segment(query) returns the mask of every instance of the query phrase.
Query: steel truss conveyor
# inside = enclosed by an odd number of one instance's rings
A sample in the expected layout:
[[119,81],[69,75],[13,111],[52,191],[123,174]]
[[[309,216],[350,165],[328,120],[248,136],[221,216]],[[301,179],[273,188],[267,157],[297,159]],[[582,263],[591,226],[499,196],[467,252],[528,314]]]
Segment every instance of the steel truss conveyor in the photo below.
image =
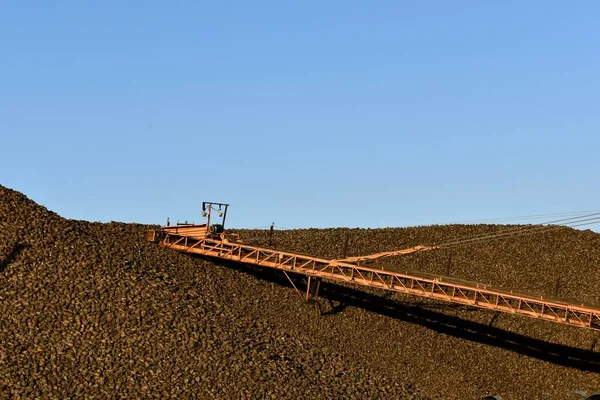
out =
[[181,252],[275,269],[304,275],[308,277],[307,298],[309,294],[311,278],[316,278],[317,282],[315,296],[317,296],[321,279],[337,282],[345,282],[470,306],[524,316],[536,318],[589,329],[600,330],[600,308],[553,299],[542,296],[534,296],[510,290],[495,288],[489,285],[459,280],[447,277],[413,272],[402,273],[388,270],[367,267],[343,260],[333,260],[247,244],[232,240],[228,240],[226,236],[216,237],[209,235],[189,235],[191,226],[181,229],[175,226],[167,226],[156,232],[150,231],[147,239],[158,242],[162,246]]

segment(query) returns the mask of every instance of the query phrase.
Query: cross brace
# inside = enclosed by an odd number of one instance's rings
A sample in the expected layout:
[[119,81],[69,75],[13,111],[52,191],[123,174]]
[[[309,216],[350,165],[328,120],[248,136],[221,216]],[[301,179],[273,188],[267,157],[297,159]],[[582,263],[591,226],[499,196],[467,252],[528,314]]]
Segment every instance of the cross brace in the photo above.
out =
[[489,285],[459,280],[438,275],[413,272],[402,273],[370,268],[339,260],[332,260],[241,243],[207,238],[196,238],[167,233],[158,244],[177,251],[271,268],[306,275],[308,279],[306,298],[309,299],[311,278],[319,278],[315,295],[317,296],[321,278],[336,282],[346,282],[455,303],[497,311],[531,317],[589,329],[600,330],[600,308],[577,303],[572,303],[543,296],[534,296],[511,290],[496,288]]

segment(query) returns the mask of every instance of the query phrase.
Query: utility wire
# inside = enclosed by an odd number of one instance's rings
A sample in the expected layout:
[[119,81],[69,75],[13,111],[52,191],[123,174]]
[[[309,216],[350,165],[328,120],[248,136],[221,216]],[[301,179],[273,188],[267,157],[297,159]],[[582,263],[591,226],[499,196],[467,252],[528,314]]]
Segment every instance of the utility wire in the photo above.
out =
[[491,233],[487,232],[463,237],[458,239],[453,239],[449,241],[441,243],[440,245],[450,245],[463,242],[489,238],[499,236],[503,236],[517,232],[528,231],[526,230],[537,229],[541,227],[545,228],[545,225],[568,225],[580,222],[588,221],[587,217],[600,216],[600,212],[568,218],[564,218],[545,222],[540,224],[523,226],[512,227],[500,230],[500,231]]
[[533,215],[519,216],[486,219],[468,220],[464,221],[450,222],[442,224],[435,224],[438,225],[447,225],[466,224],[479,223],[494,222],[498,222],[516,220],[526,220],[539,219],[551,217],[555,217],[573,215],[581,215],[595,213],[600,212],[600,210],[590,210],[586,211],[577,211],[571,212],[553,213]]
[[[539,225],[535,225],[527,228],[506,230],[484,236],[479,235],[469,238],[464,238],[463,240],[449,241],[438,245],[445,248],[458,246],[507,238],[510,237],[522,236],[540,232],[543,231],[551,231],[564,228],[596,224],[600,222],[600,217],[596,217],[590,218],[578,218],[577,220],[562,224]],[[598,214],[590,214],[594,216]]]
[[465,243],[477,242],[513,236],[517,236],[531,232],[536,232],[553,228],[560,228],[586,225],[593,224],[600,222],[600,217],[594,217],[596,218],[580,219],[567,223],[563,224],[535,225],[527,227],[522,227],[514,229],[510,229],[491,234],[487,234],[464,238],[463,240],[449,241],[440,245],[450,246]]
[[440,246],[443,248],[454,248],[466,245],[470,245],[489,242],[495,240],[525,236],[538,233],[542,233],[551,232],[559,229],[563,229],[576,226],[590,225],[600,223],[600,218],[594,222],[590,222],[569,226],[563,226],[559,225],[555,226],[546,226],[541,229],[537,230],[533,230],[524,232],[517,235],[497,237],[490,238],[486,240],[482,240],[476,241],[459,243],[448,246]]

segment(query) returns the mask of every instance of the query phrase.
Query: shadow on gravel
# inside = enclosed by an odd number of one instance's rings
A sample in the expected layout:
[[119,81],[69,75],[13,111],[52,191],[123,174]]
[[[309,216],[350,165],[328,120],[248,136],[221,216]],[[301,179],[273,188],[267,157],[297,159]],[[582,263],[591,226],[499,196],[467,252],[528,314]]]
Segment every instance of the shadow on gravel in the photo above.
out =
[[4,272],[8,265],[14,262],[23,249],[27,248],[27,244],[22,243],[18,243],[14,245],[12,249],[5,258],[0,260],[0,273]]
[[[359,290],[323,281],[320,290],[319,297],[329,302],[331,310],[325,312],[321,311],[322,316],[335,314],[348,306],[355,307],[425,327],[437,332],[475,342],[508,350],[544,361],[584,371],[600,372],[600,353],[593,351],[595,344],[588,350],[570,346],[552,343],[511,332],[485,324],[471,321],[442,313],[435,310],[457,308],[471,308],[460,305],[448,304],[434,308],[418,306],[413,303],[399,302],[379,295],[375,295]],[[282,272],[263,268],[225,261],[216,263],[254,276],[260,279],[288,287],[293,287]],[[289,274],[300,291],[306,289],[306,279],[302,276],[295,274]]]

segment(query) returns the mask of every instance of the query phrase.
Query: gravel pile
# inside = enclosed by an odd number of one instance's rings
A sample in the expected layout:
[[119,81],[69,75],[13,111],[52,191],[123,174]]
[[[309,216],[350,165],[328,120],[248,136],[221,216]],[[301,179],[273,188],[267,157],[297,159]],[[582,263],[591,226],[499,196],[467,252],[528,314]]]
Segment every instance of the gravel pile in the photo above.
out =
[[[573,390],[600,391],[600,344],[595,344],[599,334],[587,330],[364,289],[324,283],[319,301],[306,304],[279,272],[211,262],[166,250],[143,241],[146,225],[114,223],[103,224],[63,219],[14,191],[0,186],[0,392],[10,398],[148,398],[358,398],[477,399],[489,394],[500,394],[505,399],[578,399]],[[532,291],[541,294],[554,295],[560,277],[559,295],[600,305],[600,235],[587,231],[560,231],[470,247],[386,260],[387,268],[416,269]],[[342,257],[345,234],[350,235],[348,255],[358,255],[501,229],[497,226],[444,226],[403,229],[359,230],[341,229],[278,231],[273,238],[277,247],[328,257]],[[268,231],[240,231],[245,242],[268,244]],[[294,283],[303,290],[303,278],[297,277]]]

